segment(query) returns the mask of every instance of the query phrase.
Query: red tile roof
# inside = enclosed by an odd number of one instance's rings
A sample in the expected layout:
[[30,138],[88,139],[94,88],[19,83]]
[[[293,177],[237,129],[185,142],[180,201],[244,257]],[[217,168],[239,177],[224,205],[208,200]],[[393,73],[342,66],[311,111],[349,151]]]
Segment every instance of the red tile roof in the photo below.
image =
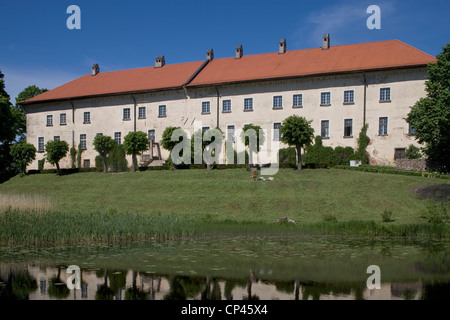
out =
[[90,74],[86,75],[25,101],[26,103],[84,97],[122,93],[132,92],[147,91],[162,89],[177,88],[181,87],[202,64],[202,61],[195,62],[167,65],[161,68],[149,67],[109,72],[101,72],[94,76]]
[[319,48],[289,51],[283,54],[273,53],[244,56],[240,59],[232,58],[215,59],[207,65],[204,69],[189,85],[191,86],[228,83],[257,80],[336,73],[412,66],[425,65],[436,60],[435,58],[398,40],[385,41],[359,44],[332,46],[327,50]]
[[[385,41],[348,45],[332,46],[327,50],[318,48],[289,51],[283,54],[272,53],[243,56],[241,59],[227,58],[216,59],[210,62],[195,77],[188,86],[198,86],[282,78],[371,70],[417,66],[424,66],[428,63],[435,62],[435,58],[398,40]],[[23,104],[37,102],[133,92],[143,92],[147,91],[180,88],[201,68],[203,61],[168,65],[158,68],[151,67],[100,73],[94,76],[86,75],[28,100]]]

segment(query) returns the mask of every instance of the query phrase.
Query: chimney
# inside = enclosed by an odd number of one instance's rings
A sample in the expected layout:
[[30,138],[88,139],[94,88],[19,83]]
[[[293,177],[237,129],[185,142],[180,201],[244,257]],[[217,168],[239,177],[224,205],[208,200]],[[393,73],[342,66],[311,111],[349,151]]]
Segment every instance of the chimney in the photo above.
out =
[[243,54],[243,49],[242,45],[238,45],[236,48],[236,53],[235,58],[238,59],[242,58]]
[[322,49],[324,50],[328,50],[330,47],[330,37],[329,33],[325,33],[327,34],[324,34],[323,39],[323,44]]
[[165,64],[165,57],[163,56],[157,56],[155,60],[155,68],[160,68],[164,66]]
[[92,67],[92,71],[91,75],[93,76],[97,75],[100,71],[99,66],[98,64],[94,64]]
[[286,51],[286,39],[282,39],[281,41],[280,39],[279,46],[279,54],[284,54]]
[[207,52],[207,59],[208,61],[212,61],[214,58],[214,54],[213,49],[208,49]]

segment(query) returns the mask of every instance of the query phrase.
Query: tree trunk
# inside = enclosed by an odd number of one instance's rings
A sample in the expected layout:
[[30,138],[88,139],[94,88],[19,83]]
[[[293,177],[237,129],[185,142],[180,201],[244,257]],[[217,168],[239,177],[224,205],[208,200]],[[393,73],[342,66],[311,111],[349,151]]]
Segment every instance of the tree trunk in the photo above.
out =
[[134,153],[132,156],[132,172],[135,172],[136,170],[136,156]]
[[301,146],[297,146],[297,154],[298,160],[297,167],[298,171],[301,171],[302,169],[301,154]]
[[61,170],[59,164],[59,162],[56,162],[57,172],[57,173],[60,177],[62,175]]
[[103,155],[104,169],[104,173],[107,173],[108,172],[107,163],[107,159],[106,155]]

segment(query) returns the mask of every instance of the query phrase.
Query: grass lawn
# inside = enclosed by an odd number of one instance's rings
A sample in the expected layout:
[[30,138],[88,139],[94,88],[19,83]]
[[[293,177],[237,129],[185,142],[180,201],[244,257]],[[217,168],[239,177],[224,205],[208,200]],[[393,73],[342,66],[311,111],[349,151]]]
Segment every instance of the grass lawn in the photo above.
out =
[[[150,171],[131,173],[80,173],[62,176],[50,174],[33,175],[22,177],[18,176],[0,185],[0,223],[14,223],[6,219],[14,220],[14,214],[26,220],[27,216],[34,216],[28,225],[41,224],[45,216],[51,215],[53,221],[80,217],[79,228],[83,230],[83,221],[93,221],[96,225],[90,227],[94,233],[107,219],[109,224],[115,223],[128,224],[128,233],[133,233],[134,227],[145,233],[142,225],[154,223],[181,221],[185,223],[220,225],[232,224],[237,225],[274,225],[278,217],[288,216],[297,222],[297,229],[324,223],[324,215],[334,215],[339,224],[357,221],[364,223],[372,222],[393,228],[414,224],[427,223],[420,215],[427,206],[427,201],[417,197],[411,190],[420,186],[450,184],[447,180],[419,177],[382,174],[333,169],[295,171],[291,169],[280,169],[272,181],[251,181],[249,171],[242,169],[224,170],[198,170]],[[385,209],[392,211],[391,223],[382,222],[381,215]],[[15,236],[0,230],[0,241]],[[21,209],[20,204],[30,203],[30,209]],[[26,225],[11,226],[11,228],[26,228]],[[120,224],[109,230],[120,230]],[[83,237],[89,237],[85,231]]]

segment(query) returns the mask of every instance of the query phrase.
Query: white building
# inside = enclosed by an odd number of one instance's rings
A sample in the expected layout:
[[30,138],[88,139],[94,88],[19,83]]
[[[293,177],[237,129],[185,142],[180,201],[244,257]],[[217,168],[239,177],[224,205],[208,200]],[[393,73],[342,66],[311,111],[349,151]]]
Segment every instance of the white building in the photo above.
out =
[[[267,144],[275,139],[272,129],[278,128],[286,117],[296,114],[311,120],[316,135],[321,135],[325,146],[348,146],[356,148],[358,135],[364,123],[369,124],[368,135],[371,141],[368,150],[372,164],[393,164],[410,144],[418,144],[409,134],[411,130],[404,119],[418,99],[425,96],[426,65],[437,59],[398,40],[336,46],[331,46],[329,35],[324,35],[322,47],[292,51],[286,50],[286,40],[279,41],[278,52],[245,56],[241,45],[237,47],[234,57],[215,59],[212,49],[208,50],[206,60],[177,64],[165,64],[164,57],[157,57],[154,66],[136,69],[101,73],[97,65],[88,74],[22,103],[27,113],[27,141],[35,145],[38,152],[36,159],[27,169],[38,169],[37,161],[44,157],[44,144],[50,140],[63,139],[76,148],[80,142],[85,150],[82,154],[84,166],[92,166],[97,155],[92,143],[96,134],[110,135],[120,143],[129,131],[144,131],[158,143],[165,128],[169,126],[179,126],[193,134],[194,129],[219,127],[230,140],[246,124],[253,123],[267,130]],[[69,154],[61,163],[62,168],[71,166]],[[168,152],[161,149],[163,159],[167,158]],[[44,168],[53,168],[47,163]]]

